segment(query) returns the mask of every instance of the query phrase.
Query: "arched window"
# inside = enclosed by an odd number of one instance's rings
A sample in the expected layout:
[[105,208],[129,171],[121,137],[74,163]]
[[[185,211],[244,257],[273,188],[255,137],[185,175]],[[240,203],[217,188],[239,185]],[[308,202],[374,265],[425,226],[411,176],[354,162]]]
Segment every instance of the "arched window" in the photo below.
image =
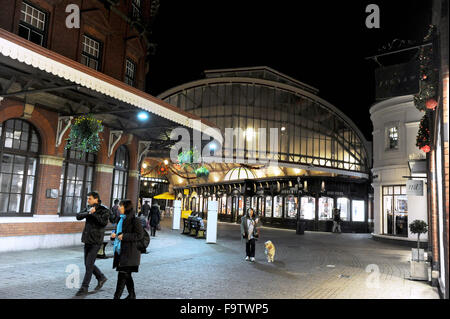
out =
[[74,215],[86,206],[87,194],[92,190],[93,176],[95,160],[95,155],[91,153],[84,153],[80,151],[70,150],[65,150],[64,153],[65,160],[62,167],[60,186],[58,212],[62,215]]
[[115,199],[121,200],[126,198],[127,186],[128,179],[129,159],[128,149],[125,145],[121,145],[117,150],[115,155],[112,190],[111,206],[112,206]]
[[38,163],[39,147],[39,140],[37,132],[30,124],[23,120],[19,119],[11,119],[0,124],[0,214],[31,214],[33,210],[34,200],[33,194],[36,184],[36,175]]

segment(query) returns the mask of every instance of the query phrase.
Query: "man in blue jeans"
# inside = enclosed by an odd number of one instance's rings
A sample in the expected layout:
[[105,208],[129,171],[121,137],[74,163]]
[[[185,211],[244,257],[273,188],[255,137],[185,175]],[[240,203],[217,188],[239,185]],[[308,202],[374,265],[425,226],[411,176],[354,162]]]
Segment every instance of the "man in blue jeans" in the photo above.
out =
[[104,237],[105,227],[108,223],[110,212],[108,208],[101,204],[100,198],[98,192],[90,192],[88,195],[88,207],[81,212],[77,213],[77,220],[87,219],[85,225],[82,235],[81,241],[85,244],[84,249],[84,259],[86,271],[81,287],[75,296],[83,296],[87,294],[92,275],[93,273],[98,281],[98,284],[95,288],[96,291],[100,289],[107,280],[105,276],[95,264],[97,254],[103,242]]

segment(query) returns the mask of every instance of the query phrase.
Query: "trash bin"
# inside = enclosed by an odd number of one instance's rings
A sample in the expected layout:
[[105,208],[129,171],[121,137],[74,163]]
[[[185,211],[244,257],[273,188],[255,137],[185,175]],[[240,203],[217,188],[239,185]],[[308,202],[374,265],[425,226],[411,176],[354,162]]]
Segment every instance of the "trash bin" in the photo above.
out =
[[302,221],[298,221],[297,224],[296,234],[300,235],[304,235],[305,228],[306,226],[306,222]]

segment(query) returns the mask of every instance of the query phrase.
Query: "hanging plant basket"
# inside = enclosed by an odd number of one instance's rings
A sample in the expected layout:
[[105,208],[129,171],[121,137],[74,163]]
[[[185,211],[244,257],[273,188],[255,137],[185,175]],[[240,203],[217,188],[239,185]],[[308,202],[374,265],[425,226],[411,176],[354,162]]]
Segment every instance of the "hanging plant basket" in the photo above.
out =
[[210,172],[209,171],[206,167],[202,166],[198,168],[194,171],[197,177],[202,178],[206,178],[208,177]]
[[103,131],[104,128],[101,120],[95,119],[92,115],[88,114],[76,118],[72,126],[67,140],[66,149],[76,150],[83,152],[79,155],[82,156],[83,153],[94,153],[98,152],[100,148],[101,140],[99,133]]

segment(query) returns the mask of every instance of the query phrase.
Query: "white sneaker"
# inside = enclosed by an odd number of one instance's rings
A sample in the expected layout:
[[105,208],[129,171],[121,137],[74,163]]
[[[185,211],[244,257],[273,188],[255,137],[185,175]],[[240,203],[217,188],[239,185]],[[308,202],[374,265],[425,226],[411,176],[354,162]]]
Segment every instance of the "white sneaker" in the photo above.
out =
[[253,257],[251,257],[250,260],[251,262],[255,262],[255,258]]
[[249,259],[249,256],[246,256],[245,261],[249,261],[250,257]]

